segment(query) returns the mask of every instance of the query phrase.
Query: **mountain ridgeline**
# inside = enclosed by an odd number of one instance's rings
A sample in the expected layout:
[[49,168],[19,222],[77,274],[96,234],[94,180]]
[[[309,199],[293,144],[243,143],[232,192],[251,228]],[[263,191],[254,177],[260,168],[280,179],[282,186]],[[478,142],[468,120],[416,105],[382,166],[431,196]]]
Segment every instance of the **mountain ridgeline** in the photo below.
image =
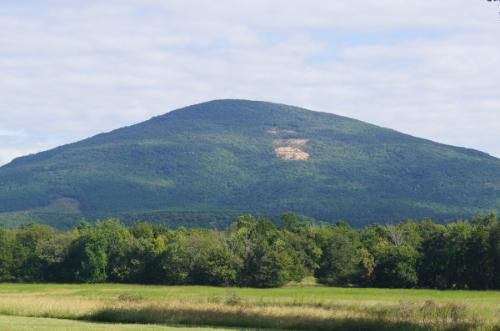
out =
[[39,218],[45,223],[49,217],[55,227],[64,227],[67,219],[107,217],[112,216],[161,222],[178,218],[188,225],[212,226],[211,220],[221,219],[228,222],[242,213],[255,213],[270,216],[290,210],[318,220],[330,222],[342,219],[356,226],[374,222],[394,222],[410,218],[428,217],[444,222],[496,210],[500,208],[500,160],[478,151],[435,143],[345,117],[273,103],[239,100],[218,100],[178,109],[144,122],[40,153],[19,158],[0,168],[0,222],[9,225]]

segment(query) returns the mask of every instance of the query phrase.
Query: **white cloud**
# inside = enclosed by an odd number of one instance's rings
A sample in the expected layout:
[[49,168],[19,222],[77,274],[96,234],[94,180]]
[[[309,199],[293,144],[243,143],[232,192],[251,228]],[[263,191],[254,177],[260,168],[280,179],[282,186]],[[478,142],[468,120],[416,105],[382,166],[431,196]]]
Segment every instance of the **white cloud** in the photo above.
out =
[[137,122],[179,107],[212,99],[233,97],[276,101],[346,115],[442,142],[476,148],[500,156],[500,149],[495,142],[500,140],[500,94],[496,88],[500,71],[500,56],[498,6],[486,1],[455,0],[411,2],[400,0],[382,0],[371,2],[300,0],[210,1],[177,0],[173,1],[140,0],[67,2],[51,0],[43,2],[31,1],[0,5],[0,126],[7,132],[25,132],[24,137],[6,138],[0,130],[0,164],[13,157],[70,142],[101,132]]
[[17,130],[1,129],[0,127],[0,137],[26,137],[27,135],[25,131],[21,130]]

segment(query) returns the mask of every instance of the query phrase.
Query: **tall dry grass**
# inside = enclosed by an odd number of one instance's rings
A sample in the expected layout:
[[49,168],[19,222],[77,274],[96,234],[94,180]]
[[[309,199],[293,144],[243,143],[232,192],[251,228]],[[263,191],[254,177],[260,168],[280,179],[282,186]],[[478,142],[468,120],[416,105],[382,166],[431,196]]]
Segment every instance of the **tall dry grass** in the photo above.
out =
[[0,300],[0,315],[22,316],[29,317],[45,317],[71,319],[79,319],[83,316],[88,315],[94,312],[109,306],[109,303],[101,300],[91,300],[83,298],[55,298],[39,296],[7,296],[3,295]]
[[82,297],[54,297],[39,295],[34,296],[24,295],[2,295],[0,301],[0,314],[8,315],[88,320],[116,323],[168,324],[229,327],[280,329],[284,330],[349,331],[403,331],[407,330],[416,331],[432,330],[453,331],[479,330],[484,331],[500,331],[494,323],[479,320],[465,304],[426,302],[404,302],[388,305],[374,305],[310,302],[295,301],[279,302],[259,301],[243,299],[235,293],[227,292],[225,296],[201,298],[195,301],[191,300],[154,301],[139,294],[121,293],[113,300],[93,299]]
[[417,331],[430,330],[439,330],[460,331],[479,329],[480,322],[467,316],[466,307],[435,303],[413,304],[405,303],[399,306],[368,310],[343,308],[272,306],[249,306],[244,304],[210,303],[193,303],[171,302],[169,303],[120,303],[95,311],[86,318],[100,322],[170,324],[239,327],[266,328],[289,330],[304,330],[329,331],[340,330],[345,331],[374,330],[389,331],[413,330]]

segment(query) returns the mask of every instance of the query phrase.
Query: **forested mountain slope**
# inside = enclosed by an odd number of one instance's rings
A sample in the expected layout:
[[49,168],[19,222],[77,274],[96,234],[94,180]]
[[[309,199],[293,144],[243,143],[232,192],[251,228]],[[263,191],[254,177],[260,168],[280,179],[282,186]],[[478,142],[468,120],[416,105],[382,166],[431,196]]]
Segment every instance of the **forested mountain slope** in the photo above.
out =
[[156,218],[165,213],[225,213],[230,216],[245,212],[269,214],[292,211],[325,221],[346,220],[355,226],[373,222],[392,222],[408,218],[431,217],[440,222],[498,209],[500,205],[500,160],[478,151],[435,143],[345,117],[279,104],[240,100],[217,100],[176,110],[150,120],[41,153],[20,158],[0,168],[0,216],[36,213],[50,215],[141,215],[141,219]]

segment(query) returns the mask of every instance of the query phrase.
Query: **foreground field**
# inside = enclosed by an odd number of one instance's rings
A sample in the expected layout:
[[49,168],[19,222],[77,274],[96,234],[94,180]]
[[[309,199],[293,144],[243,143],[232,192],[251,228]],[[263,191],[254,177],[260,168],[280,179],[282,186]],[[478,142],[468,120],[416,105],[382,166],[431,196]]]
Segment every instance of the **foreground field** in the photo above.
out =
[[[59,330],[101,330],[150,330],[147,326],[136,326],[88,324],[74,321],[168,325],[250,328],[269,328],[283,330],[461,330],[500,330],[500,292],[369,289],[333,288],[315,286],[300,286],[272,289],[230,289],[194,286],[150,286],[103,284],[93,285],[49,285],[5,284],[0,286],[0,315],[9,316],[0,318],[0,330],[28,330],[30,323],[36,323],[38,329],[58,330],[58,326],[49,323],[71,323]],[[40,325],[37,318],[55,318],[75,321],[40,320]],[[12,316],[31,317],[36,319],[14,320]],[[151,330],[171,330],[172,329],[158,326]],[[69,327],[74,322],[74,328]]]
[[77,321],[57,319],[47,318],[23,317],[13,316],[0,316],[0,331],[31,331],[35,330],[40,331],[235,331],[235,329],[193,328],[160,326],[154,325],[122,324],[97,323],[91,322]]

